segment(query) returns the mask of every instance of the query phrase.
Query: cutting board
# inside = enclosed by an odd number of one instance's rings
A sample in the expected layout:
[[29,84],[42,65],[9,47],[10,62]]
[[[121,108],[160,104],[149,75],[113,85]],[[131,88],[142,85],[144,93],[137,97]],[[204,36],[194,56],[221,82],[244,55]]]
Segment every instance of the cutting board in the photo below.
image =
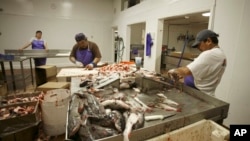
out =
[[92,74],[98,74],[98,71],[96,70],[87,70],[83,68],[64,68],[60,70],[56,77],[71,77],[82,76]]

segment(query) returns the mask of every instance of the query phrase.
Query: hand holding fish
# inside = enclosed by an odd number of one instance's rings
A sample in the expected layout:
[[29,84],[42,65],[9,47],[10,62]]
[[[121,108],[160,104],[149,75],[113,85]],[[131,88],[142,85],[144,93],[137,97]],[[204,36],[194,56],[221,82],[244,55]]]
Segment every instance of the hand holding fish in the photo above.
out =
[[182,77],[178,72],[176,69],[170,69],[167,73],[169,78],[175,82],[180,81],[178,80],[182,78]]

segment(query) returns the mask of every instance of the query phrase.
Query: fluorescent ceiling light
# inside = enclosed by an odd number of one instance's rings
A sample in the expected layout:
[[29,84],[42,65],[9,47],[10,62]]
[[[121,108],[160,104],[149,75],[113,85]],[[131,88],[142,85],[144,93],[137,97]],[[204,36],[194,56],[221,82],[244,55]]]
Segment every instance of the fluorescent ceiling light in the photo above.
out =
[[210,12],[206,12],[208,13],[202,13],[202,16],[209,17],[210,16]]

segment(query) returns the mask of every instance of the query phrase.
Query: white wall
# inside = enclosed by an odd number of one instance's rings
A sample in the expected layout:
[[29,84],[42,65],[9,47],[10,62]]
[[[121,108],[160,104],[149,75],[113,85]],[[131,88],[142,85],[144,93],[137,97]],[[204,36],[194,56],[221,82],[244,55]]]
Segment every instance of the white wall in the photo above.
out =
[[[3,53],[4,49],[17,49],[23,46],[30,38],[34,36],[36,30],[43,30],[43,39],[47,40],[49,49],[71,49],[75,43],[74,36],[77,33],[81,32],[85,33],[89,40],[96,42],[100,49],[103,57],[103,61],[113,61],[113,54],[110,55],[111,50],[113,50],[112,43],[112,30],[111,25],[113,17],[113,0],[75,0],[71,1],[63,0],[24,0],[20,1],[14,0],[0,0],[0,6],[4,11],[0,13],[0,31],[2,34],[0,37],[0,52]],[[67,58],[61,58],[59,59],[48,59],[48,64],[55,64],[58,66],[72,65]]]
[[[249,70],[250,70],[248,61],[250,60],[249,54],[250,50],[249,45],[250,29],[249,31],[250,19],[249,15],[250,11],[250,0],[216,0],[215,17],[210,19],[209,27],[210,27],[220,34],[219,43],[222,49],[224,50],[227,57],[228,65],[221,82],[216,91],[216,97],[230,103],[229,114],[228,118],[223,123],[228,126],[231,124],[250,124],[250,113],[249,109],[250,105],[249,101],[250,97],[249,93],[250,91],[249,82],[250,75]],[[148,0],[140,4],[125,10],[123,12],[119,12],[120,0],[118,1],[114,1],[114,5],[118,11],[116,11],[113,25],[119,26],[118,27],[120,35],[127,41],[126,45],[129,45],[130,41],[130,31],[126,26],[135,23],[146,22],[146,33],[151,32],[155,33],[156,38],[154,41],[154,45],[152,48],[152,57],[145,57],[146,64],[144,66],[146,69],[159,71],[160,66],[159,61],[160,51],[162,43],[162,36],[161,36],[163,29],[163,21],[159,19],[187,14],[190,13],[196,13],[213,9],[214,1],[210,0]],[[128,59],[129,50],[127,48],[124,58]]]
[[131,40],[131,44],[144,44],[144,34],[143,34],[145,30],[145,23],[137,23],[139,24],[134,24],[130,26],[131,28],[131,37],[130,35]]
[[[163,43],[163,45],[168,45],[169,48],[175,47],[176,51],[182,51],[184,44],[185,41],[183,40],[177,40],[177,38],[180,34],[185,35],[187,31],[189,36],[193,35],[195,37],[198,32],[203,29],[207,29],[208,28],[208,24],[202,24],[184,25],[169,25],[166,23],[164,23]],[[191,46],[193,42],[189,42],[186,47],[185,50],[186,54],[188,52],[196,53],[200,53],[199,50],[196,49],[191,47]]]
[[250,15],[249,17],[250,9],[250,0],[217,0],[215,13],[214,30],[218,32],[220,35],[219,39],[220,45],[224,50],[227,57],[227,68],[221,82],[216,91],[216,96],[219,98],[229,102],[230,103],[229,114],[228,118],[224,121],[226,125],[233,124],[250,124],[250,109],[249,111],[250,103],[249,101],[250,97],[250,86],[249,88],[250,80],[250,75],[249,71],[250,69],[249,62],[250,58],[249,51],[250,53],[249,42],[250,32],[249,28],[250,22]]
[[[152,54],[149,58],[145,56],[145,61],[149,62],[143,66],[147,69],[154,70],[160,73],[160,62],[162,41],[163,23],[158,20],[160,19],[182,15],[189,13],[195,13],[204,11],[208,11],[212,5],[212,0],[202,0],[204,1],[196,0],[147,0],[137,5],[127,9],[121,12],[121,0],[114,0],[114,4],[116,11],[114,17],[113,26],[118,26],[120,36],[124,38],[124,41],[129,41],[130,36],[128,28],[127,26],[136,23],[146,22],[146,27],[145,34],[149,33],[153,33],[155,39],[153,40],[154,44],[151,49],[152,49]],[[126,50],[124,54],[124,60],[129,60],[129,48],[130,42],[125,42]],[[158,35],[161,35],[158,39]]]

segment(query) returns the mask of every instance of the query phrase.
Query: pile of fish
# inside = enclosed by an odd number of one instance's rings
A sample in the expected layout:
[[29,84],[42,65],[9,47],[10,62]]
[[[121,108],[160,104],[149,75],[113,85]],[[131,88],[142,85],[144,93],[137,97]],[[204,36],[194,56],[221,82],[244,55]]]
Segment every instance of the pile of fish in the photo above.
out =
[[82,92],[76,93],[72,96],[72,100],[70,104],[68,116],[68,135],[70,139],[79,140],[83,141],[94,140],[102,138],[119,134],[123,134],[124,138],[124,141],[128,141],[130,133],[134,129],[142,128],[144,125],[144,113],[148,109],[136,101],[133,97],[129,97],[128,95],[118,91],[117,89],[109,88],[104,90],[96,91],[94,93]]
[[18,117],[18,116],[22,116],[34,113],[35,107],[34,105],[28,103],[37,102],[44,99],[44,93],[42,92],[37,92],[39,93],[31,94],[19,94],[12,96],[6,97],[6,98],[1,100],[0,103],[0,120],[1,120]]
[[[133,88],[133,92],[131,95],[131,90],[129,91],[124,90],[120,91],[115,88],[109,87],[104,89],[100,89],[90,88],[92,90],[82,90],[74,94],[73,95],[69,107],[68,120],[68,124],[67,128],[68,132],[68,138],[75,140],[79,140],[83,141],[94,140],[115,135],[122,134],[124,138],[124,141],[128,141],[132,130],[137,129],[144,127],[144,121],[155,120],[154,117],[145,117],[145,112],[154,112],[154,108],[159,108],[168,111],[181,112],[180,104],[168,98],[162,93],[156,94],[157,98],[146,104],[140,98],[140,89],[136,88]],[[166,118],[161,116],[160,115],[161,119]]]
[[[14,104],[18,104],[23,103],[32,102],[42,100],[44,96],[44,93],[42,92],[40,92],[34,95],[30,94],[22,94],[22,96],[16,95],[12,96],[13,98],[8,97],[4,99],[3,98],[0,102],[0,105],[3,106]],[[31,96],[28,95],[33,95]],[[28,96],[25,96],[26,95]]]
[[100,68],[99,71],[102,72],[107,72],[105,71],[112,72],[118,72],[125,71],[126,72],[131,71],[130,65],[121,63],[117,64],[111,64]]
[[[110,65],[100,68],[100,72],[96,75],[89,75],[81,77],[80,87],[84,87],[86,88],[73,94],[69,107],[67,130],[69,139],[85,141],[101,139],[102,138],[122,134],[124,138],[124,141],[128,141],[132,130],[144,127],[144,122],[157,119],[164,119],[170,116],[163,113],[161,115],[145,116],[145,112],[154,112],[154,108],[159,108],[168,111],[181,112],[180,104],[168,98],[162,93],[155,93],[157,98],[145,104],[140,98],[140,89],[137,88],[135,81],[136,75],[146,76],[157,80],[161,79],[153,72],[141,70],[137,71],[130,71],[131,69],[129,65],[119,64],[113,64],[115,65]],[[102,89],[95,87],[98,84],[106,83],[112,78],[118,75],[120,79],[120,85],[119,89],[110,87]],[[131,88],[133,92],[131,94]]]
[[9,118],[13,118],[18,116],[22,116],[33,113],[35,109],[35,106],[32,105],[30,106],[25,105],[23,106],[10,107],[6,108],[0,108],[0,120],[8,119]]

